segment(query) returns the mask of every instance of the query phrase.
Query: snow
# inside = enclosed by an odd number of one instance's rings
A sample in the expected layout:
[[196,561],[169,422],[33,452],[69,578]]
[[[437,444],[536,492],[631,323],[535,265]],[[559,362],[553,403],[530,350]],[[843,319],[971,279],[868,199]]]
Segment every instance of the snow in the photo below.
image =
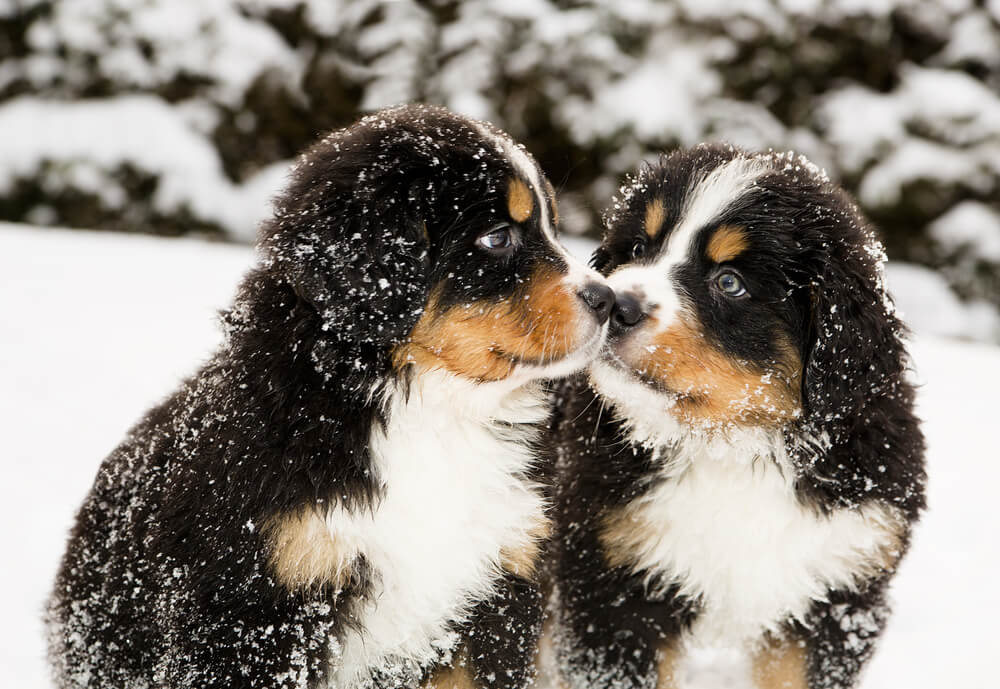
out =
[[[4,355],[0,361],[0,413],[6,438],[5,478],[0,489],[0,538],[7,545],[0,605],[7,620],[0,630],[0,668],[4,668],[4,685],[24,689],[49,688],[44,662],[40,614],[75,510],[90,485],[99,463],[147,407],[165,395],[211,351],[219,337],[214,312],[226,305],[253,255],[247,247],[0,224],[0,337]],[[912,348],[921,386],[919,405],[929,443],[930,507],[892,589],[896,612],[863,685],[867,689],[919,689],[946,686],[980,689],[996,687],[993,620],[1000,609],[1000,592],[994,582],[1000,558],[995,542],[1000,525],[993,490],[1000,480],[995,437],[995,390],[1000,388],[1000,348],[954,341],[920,333]],[[730,682],[732,657],[720,652],[696,657],[686,669],[687,689],[739,688]],[[927,287],[927,275],[907,276],[890,263],[889,280],[905,313],[909,308],[905,296]],[[586,255],[590,245],[576,240],[571,248]]]
[[888,206],[898,203],[906,185],[922,180],[942,180],[954,185],[964,184],[984,194],[990,190],[991,179],[978,160],[937,143],[917,138],[908,138],[895,150],[886,156],[870,170],[859,188],[858,194],[861,201],[870,206]]
[[672,134],[687,144],[696,143],[701,132],[698,110],[701,103],[717,93],[721,87],[720,79],[707,67],[715,47],[709,42],[697,48],[686,45],[675,36],[664,35],[651,40],[646,56],[624,71],[623,76],[598,93],[593,104],[577,97],[571,98],[562,107],[562,117],[576,141],[580,142],[609,137],[616,132],[631,128],[639,138],[646,140],[663,140]]
[[[114,81],[149,88],[170,80],[177,72],[211,78],[215,97],[235,105],[264,66],[295,78],[299,63],[294,52],[271,26],[247,17],[240,6],[227,0],[206,0],[188,5],[185,12],[178,12],[173,4],[143,0],[67,0],[52,5],[41,21],[33,23],[27,35],[28,44],[36,52],[28,58],[27,69],[31,74],[37,65],[50,61],[55,53],[63,61],[58,49],[60,43],[68,48],[70,69],[68,81],[81,78],[85,72],[73,61],[75,56],[89,53],[99,56],[95,71]],[[44,71],[34,75],[37,86],[49,77]],[[144,52],[143,44],[156,50]]]
[[869,161],[880,159],[864,177],[858,192],[861,202],[869,207],[892,205],[897,202],[904,186],[917,180],[934,180],[951,185],[964,185],[980,193],[988,193],[991,187],[991,174],[997,171],[997,138],[1000,134],[1000,102],[992,91],[968,75],[955,71],[906,65],[901,70],[901,82],[897,89],[885,94],[854,85],[847,85],[826,95],[819,106],[818,117],[837,153],[838,162],[846,171],[858,171]]
[[[42,176],[45,187],[65,185],[99,194],[107,206],[121,205],[127,198],[110,173],[126,164],[161,178],[153,197],[154,207],[165,214],[188,208],[196,217],[219,224],[240,239],[251,240],[256,223],[265,217],[271,196],[281,188],[290,161],[267,166],[241,185],[234,185],[225,175],[217,153],[207,139],[183,122],[182,112],[170,108],[162,100],[149,96],[123,96],[115,98],[67,103],[30,97],[19,98],[0,106],[0,149],[5,153],[0,161],[0,196],[9,191],[17,180],[36,176],[48,160],[62,163]],[[45,132],[45,136],[28,136],[25,132]]]
[[1000,214],[985,204],[974,201],[962,201],[930,224],[928,228],[930,236],[946,249],[953,250],[964,248],[972,249],[973,254],[986,260],[1000,263]]
[[915,332],[939,336],[954,337],[985,341],[995,341],[1000,335],[1000,318],[990,305],[975,300],[963,303],[951,289],[941,274],[928,268],[914,264],[891,262],[887,265],[887,277],[896,306],[901,315]]
[[[10,100],[0,103],[0,197],[9,196],[13,180],[24,180],[5,216],[30,222],[87,224],[93,195],[101,202],[101,223],[129,224],[132,202],[146,209],[146,193],[115,179],[120,163],[131,163],[159,181],[154,208],[167,232],[189,217],[245,241],[264,212],[269,176],[245,180],[246,173],[302,147],[325,127],[382,106],[415,100],[443,104],[468,115],[492,121],[523,138],[546,140],[537,150],[568,193],[563,226],[576,233],[592,232],[599,211],[624,173],[664,148],[711,139],[755,149],[794,147],[825,167],[894,232],[912,233],[907,256],[937,269],[963,294],[997,299],[969,288],[973,267],[952,255],[943,260],[921,253],[929,222],[968,197],[996,210],[1000,179],[1000,100],[996,87],[1000,65],[1000,1],[921,0],[592,0],[568,3],[549,0],[471,0],[439,6],[412,0],[206,0],[184,4],[166,0],[0,0],[0,16],[16,16],[11,41],[24,29],[23,46],[0,60],[0,93]],[[840,54],[845,49],[886,56],[863,69]],[[89,203],[66,202],[81,191]],[[238,185],[224,175],[218,153]],[[997,265],[979,267],[996,278]]]

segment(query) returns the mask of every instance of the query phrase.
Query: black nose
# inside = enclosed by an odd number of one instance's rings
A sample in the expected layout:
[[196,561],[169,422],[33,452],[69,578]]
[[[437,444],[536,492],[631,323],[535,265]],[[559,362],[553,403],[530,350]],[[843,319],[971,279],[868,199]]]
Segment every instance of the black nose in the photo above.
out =
[[643,319],[644,315],[640,301],[634,294],[627,293],[617,295],[615,306],[611,315],[611,324],[612,330],[620,333],[634,326]]
[[599,323],[603,324],[608,319],[613,307],[615,303],[615,295],[611,288],[606,285],[596,282],[592,282],[585,285],[578,295],[593,311]]

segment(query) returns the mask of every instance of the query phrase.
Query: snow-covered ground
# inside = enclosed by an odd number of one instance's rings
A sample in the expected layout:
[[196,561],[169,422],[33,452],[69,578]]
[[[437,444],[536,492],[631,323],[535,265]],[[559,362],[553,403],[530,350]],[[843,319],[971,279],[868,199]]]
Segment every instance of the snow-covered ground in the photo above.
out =
[[[166,394],[207,356],[219,338],[214,313],[226,304],[253,255],[247,248],[191,241],[42,229],[0,224],[0,427],[3,439],[3,479],[0,483],[0,542],[6,543],[0,592],[0,686],[22,689],[49,688],[44,662],[40,614],[74,511],[88,489],[99,463],[147,407]],[[1000,562],[1000,511],[995,506],[995,488],[1000,482],[1000,451],[997,446],[996,390],[1000,389],[1000,348],[924,336],[919,334],[912,348],[921,389],[920,406],[930,446],[930,508],[893,588],[897,611],[864,683],[865,689],[996,689],[1000,683],[994,655],[997,650],[994,621],[1000,610],[1000,589],[994,582]],[[699,663],[688,689],[722,689],[725,675]],[[931,324],[935,314],[919,312],[921,301],[899,294],[904,310],[912,303],[917,322]],[[934,289],[911,274],[907,290]]]

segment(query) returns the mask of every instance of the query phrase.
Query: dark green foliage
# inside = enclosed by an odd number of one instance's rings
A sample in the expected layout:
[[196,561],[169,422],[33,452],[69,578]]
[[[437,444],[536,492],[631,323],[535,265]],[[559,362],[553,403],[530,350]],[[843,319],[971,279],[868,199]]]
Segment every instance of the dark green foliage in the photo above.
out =
[[[384,105],[413,100],[440,104],[492,121],[526,144],[560,190],[564,231],[600,235],[599,214],[626,172],[662,150],[718,138],[749,148],[796,149],[820,163],[855,196],[883,233],[891,256],[940,268],[960,293],[1000,305],[1000,258],[942,235],[932,239],[926,227],[964,200],[982,204],[983,236],[1000,232],[1000,126],[1000,10],[977,3],[950,8],[914,0],[890,0],[858,10],[858,3],[816,3],[812,9],[789,10],[783,2],[707,7],[694,0],[618,3],[611,0],[554,1],[512,6],[487,0],[378,0],[347,2],[249,0],[175,5],[170,1],[29,2],[0,17],[0,105],[17,97],[75,100],[143,93],[160,98],[219,155],[222,183],[241,186],[270,164],[291,159],[319,135]],[[109,208],[95,196],[79,201],[69,190],[47,193],[50,164],[40,162],[26,178],[0,184],[0,218],[161,233],[207,232],[248,239],[254,228],[229,226],[226,219],[202,217],[184,208],[135,211],[148,203],[149,183],[121,185],[129,203]],[[927,164],[914,166],[903,155],[916,145]],[[134,169],[139,178],[157,178],[160,169]]]

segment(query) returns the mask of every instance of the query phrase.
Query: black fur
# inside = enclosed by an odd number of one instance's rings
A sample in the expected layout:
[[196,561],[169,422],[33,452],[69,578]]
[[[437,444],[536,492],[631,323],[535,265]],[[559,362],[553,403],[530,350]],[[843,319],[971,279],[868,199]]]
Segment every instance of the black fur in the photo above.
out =
[[[880,267],[881,247],[851,199],[804,161],[790,156],[766,155],[767,170],[745,194],[699,233],[690,258],[672,276],[712,345],[742,365],[772,363],[781,356],[781,344],[790,342],[801,362],[801,414],[782,423],[781,431],[795,472],[794,487],[800,501],[821,513],[878,500],[897,508],[905,521],[901,547],[905,553],[912,526],[924,506],[924,441],[914,409],[914,388],[908,380],[903,326],[886,303]],[[598,535],[604,518],[662,481],[657,469],[684,445],[653,450],[628,442],[625,422],[581,375],[564,384],[553,423],[552,451],[557,461],[553,576],[559,622],[556,637],[560,666],[574,689],[648,689],[657,685],[657,650],[671,646],[698,618],[701,602],[675,595],[677,585],[649,588],[644,577],[610,564]],[[654,262],[680,218],[685,196],[711,169],[746,153],[727,147],[703,146],[667,156],[640,171],[607,214],[605,238],[593,256],[593,265],[607,276],[622,265]],[[888,616],[884,593],[891,569],[851,591],[831,591],[828,600],[816,602],[804,620],[787,620],[788,638],[805,640],[808,654],[808,682],[813,689],[846,689],[854,685]],[[727,264],[748,286],[753,299],[722,299],[705,287],[719,272],[704,255],[711,232],[722,225],[743,227],[750,249]],[[642,227],[647,205],[657,197],[665,202],[664,232],[650,240]]]
[[698,603],[669,594],[650,596],[646,582],[623,566],[608,566],[598,535],[602,517],[646,492],[656,481],[655,472],[663,460],[654,459],[650,450],[624,441],[625,429],[580,374],[559,385],[552,422],[552,447],[556,465],[554,513],[557,530],[552,540],[552,583],[557,591],[553,613],[558,622],[554,639],[559,669],[573,689],[585,687],[621,687],[651,689],[657,685],[658,650],[684,630],[697,613]]
[[[290,592],[276,582],[267,567],[268,542],[261,528],[273,516],[308,505],[322,511],[336,504],[351,510],[374,509],[380,490],[373,480],[368,442],[373,428],[386,422],[377,391],[403,373],[392,368],[391,353],[418,321],[433,285],[445,303],[469,299],[500,300],[513,297],[524,277],[541,262],[565,268],[535,233],[525,231],[525,247],[516,258],[500,262],[469,253],[469,242],[503,215],[505,179],[512,174],[511,162],[472,122],[440,109],[409,106],[378,114],[323,139],[302,157],[261,236],[261,262],[245,277],[232,308],[225,314],[226,340],[210,362],[140,422],[104,463],[77,517],[47,610],[50,656],[58,686],[98,688],[320,687],[329,675],[329,643],[352,621],[345,611],[370,590],[371,574],[360,561],[342,592],[313,587]],[[464,634],[481,652],[470,657],[476,668],[509,677],[501,686],[522,687],[532,675],[530,655],[540,618],[537,587],[521,580],[504,585],[495,600],[483,600]],[[392,686],[399,678],[385,677],[380,685]]]

